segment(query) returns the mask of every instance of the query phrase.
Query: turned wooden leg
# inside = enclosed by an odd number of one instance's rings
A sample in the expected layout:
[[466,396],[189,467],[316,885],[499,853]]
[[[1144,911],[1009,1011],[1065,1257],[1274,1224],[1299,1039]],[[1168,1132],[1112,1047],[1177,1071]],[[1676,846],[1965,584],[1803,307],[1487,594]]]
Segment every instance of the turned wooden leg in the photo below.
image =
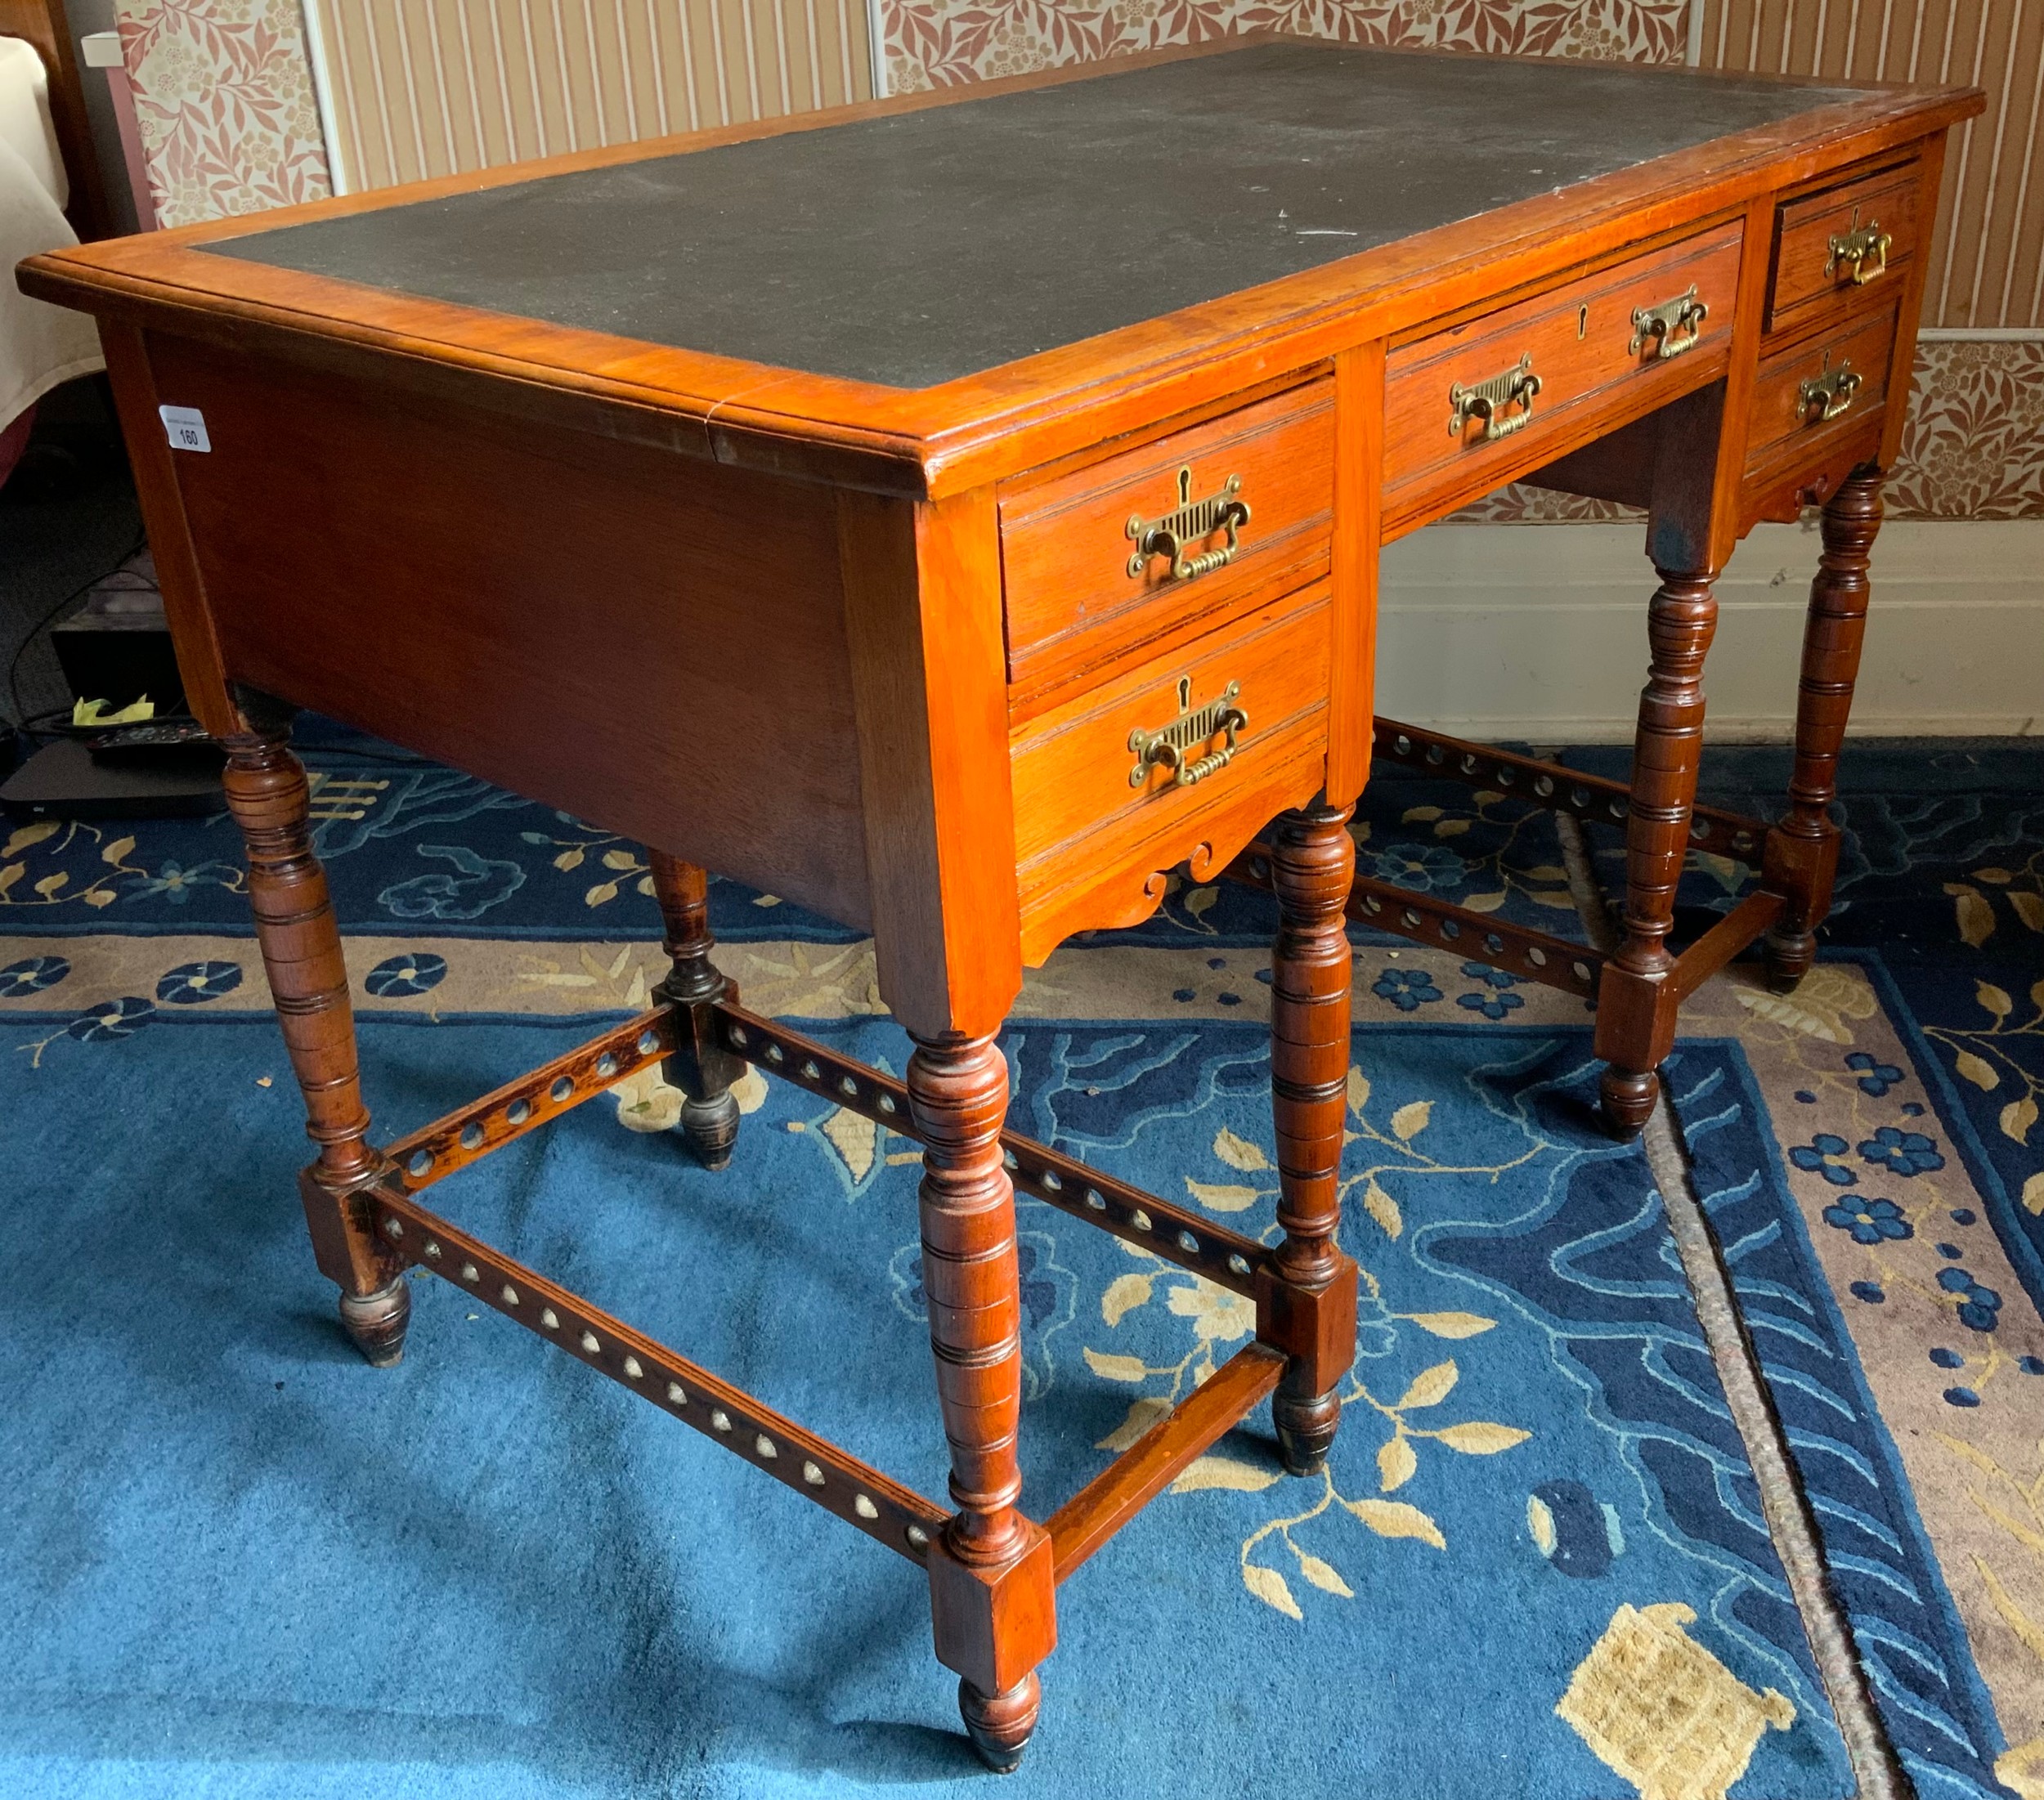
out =
[[1339,1179],[1351,1038],[1351,950],[1346,935],[1344,910],[1353,873],[1354,844],[1347,828],[1353,808],[1316,807],[1284,816],[1273,837],[1271,867],[1281,921],[1273,951],[1272,1095],[1280,1185],[1278,1220],[1284,1235],[1274,1258],[1285,1310],[1311,1328],[1285,1347],[1292,1357],[1271,1404],[1284,1466],[1294,1475],[1313,1474],[1324,1466],[1340,1420],[1339,1382],[1352,1356],[1355,1323],[1355,1268],[1338,1251]]
[[656,850],[648,852],[654,886],[665,925],[665,947],[670,960],[670,972],[656,991],[659,997],[688,1010],[675,1050],[663,1061],[665,1078],[686,1095],[679,1122],[685,1140],[701,1163],[711,1171],[724,1169],[730,1160],[739,1126],[739,1106],[729,1087],[745,1072],[743,1061],[723,1047],[715,1032],[714,1005],[736,992],[710,959],[715,942],[708,927],[707,875],[702,869]]
[[1039,1677],[1033,1670],[1009,1690],[990,1697],[982,1694],[970,1680],[961,1677],[957,1702],[969,1737],[981,1760],[995,1773],[1009,1774],[1018,1769],[1040,1714],[1041,1690]]
[[1012,1189],[998,1144],[1009,1096],[1006,1066],[993,1037],[918,1039],[905,1077],[912,1117],[926,1144],[920,1198],[923,1278],[940,1408],[951,1457],[950,1491],[958,1509],[928,1552],[934,1631],[939,1659],[961,1674],[960,1709],[972,1742],[989,1766],[1005,1773],[1018,1766],[1038,1716],[1040,1688],[1033,1668],[1055,1645],[1055,1610],[1049,1537],[1019,1511],[1021,1480],[1016,1451],[1021,1393],[1020,1302]]
[[1663,569],[1649,611],[1650,674],[1640,701],[1627,828],[1626,890],[1623,943],[1607,966],[1600,988],[1596,1050],[1607,1061],[1600,1081],[1602,1109],[1607,1126],[1620,1137],[1634,1136],[1643,1128],[1659,1092],[1658,1066],[1673,1047],[1677,1003],[1670,978],[1675,962],[1667,947],[1676,893],[1687,857],[1699,765],[1705,707],[1701,677],[1718,612],[1710,571],[1685,573]]
[[1828,813],[1836,790],[1836,768],[1853,698],[1870,597],[1868,562],[1882,517],[1882,471],[1870,463],[1853,470],[1822,510],[1821,564],[1812,584],[1801,662],[1794,761],[1786,815],[1769,831],[1764,857],[1763,886],[1786,896],[1787,905],[1766,936],[1764,958],[1768,985],[1778,993],[1793,991],[1815,959],[1816,931],[1829,909],[1840,844],[1840,831]]
[[255,924],[270,987],[318,1155],[299,1183],[317,1266],[340,1287],[342,1323],[363,1355],[378,1368],[393,1365],[401,1358],[410,1304],[400,1262],[368,1228],[356,1198],[381,1170],[365,1140],[370,1118],[361,1098],[355,1036],[342,946],[322,868],[312,852],[308,826],[309,786],[282,727],[226,738],[225,797],[245,841]]

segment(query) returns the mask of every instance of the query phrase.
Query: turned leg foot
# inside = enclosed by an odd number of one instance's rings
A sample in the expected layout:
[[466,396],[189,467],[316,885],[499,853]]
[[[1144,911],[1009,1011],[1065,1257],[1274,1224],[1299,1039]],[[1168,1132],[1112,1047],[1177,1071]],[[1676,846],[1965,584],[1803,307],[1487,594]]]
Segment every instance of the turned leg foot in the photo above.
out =
[[1606,1126],[1613,1136],[1624,1141],[1638,1136],[1652,1113],[1660,1092],[1660,1077],[1653,1071],[1637,1072],[1607,1064],[1600,1077],[1601,1113]]
[[685,1095],[679,1129],[691,1153],[706,1169],[715,1171],[728,1166],[739,1128],[740,1107],[729,1088],[746,1072],[744,1062],[724,1046],[718,1037],[715,1008],[719,1001],[736,999],[736,992],[710,960],[715,942],[708,926],[707,875],[702,869],[656,850],[648,853],[656,894],[663,915],[666,949],[670,960],[670,973],[657,990],[657,996],[680,1010],[675,1050],[664,1062],[666,1079]]
[[1316,1475],[1324,1469],[1340,1423],[1341,1412],[1338,1388],[1313,1396],[1295,1396],[1280,1390],[1272,1395],[1272,1413],[1283,1466],[1288,1474],[1303,1477]]
[[1786,995],[1794,992],[1813,965],[1817,948],[1814,932],[1773,929],[1767,934],[1763,947],[1764,971],[1768,987],[1774,993]]
[[401,1276],[378,1291],[361,1296],[343,1292],[339,1299],[339,1314],[344,1331],[372,1368],[393,1368],[401,1360],[410,1312],[410,1296],[406,1281]]
[[966,1731],[976,1752],[989,1770],[1005,1775],[1018,1770],[1040,1715],[1041,1689],[1038,1676],[1033,1671],[1006,1692],[988,1697],[966,1679],[959,1683],[959,1708]]
[[679,1125],[688,1149],[704,1167],[712,1171],[724,1170],[731,1160],[740,1124],[740,1110],[736,1097],[728,1091],[707,1100],[688,1099],[683,1105]]

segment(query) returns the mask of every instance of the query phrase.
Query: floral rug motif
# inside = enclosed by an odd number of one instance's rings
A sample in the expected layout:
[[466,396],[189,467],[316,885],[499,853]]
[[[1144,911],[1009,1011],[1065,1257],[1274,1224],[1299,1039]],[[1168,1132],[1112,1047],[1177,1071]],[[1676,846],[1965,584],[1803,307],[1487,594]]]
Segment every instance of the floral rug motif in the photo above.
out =
[[[1515,1792],[1602,1798],[1666,1751],[1613,1670],[1661,1668],[1698,1695],[1735,1795],[1849,1791],[1829,1718],[1642,1162],[1589,1123],[1588,1010],[1581,1001],[1446,955],[1359,932],[1344,1241],[1367,1272],[1340,1450],[1322,1483],[1286,1481],[1259,1422],[1226,1440],[1069,1592],[1063,1650],[1046,1676],[1067,1750],[1112,1760],[1088,1655],[1100,1668],[1189,1637],[1174,1681],[1250,1709],[1318,1645],[1352,1672],[1327,1704],[1343,1788],[1432,1797],[1484,1791],[1496,1762],[1452,1724],[1401,1736],[1360,1695],[1395,1694],[1423,1715],[1450,1663],[1529,1759],[1508,1771]],[[1692,1001],[1670,1074],[1697,1178],[1825,1537],[1834,1577],[1890,1732],[1921,1793],[2044,1794],[2044,1321],[2036,1099],[2044,1079],[2044,757],[2002,746],[1861,750],[1846,759],[1849,828],[1825,959],[1793,997],[1770,996],[1743,965]],[[231,1312],[177,1358],[217,1356],[253,1306],[259,1343],[291,1392],[311,1369],[305,1453],[367,1404],[400,1439],[424,1425],[327,1364],[320,1285],[288,1206],[297,1098],[267,1022],[232,833],[222,820],[28,829],[0,845],[0,1029],[5,1082],[53,1153],[34,1229],[131,1253],[105,1218],[104,1192],[151,1194],[168,1168],[168,1217],[155,1241]],[[941,1493],[940,1444],[926,1441],[912,1146],[828,1105],[749,1081],[742,1153],[715,1211],[675,1220],[643,1198],[678,1180],[657,1132],[679,1099],[650,1074],[477,1174],[474,1216],[455,1215],[711,1364]],[[312,758],[380,1132],[406,1127],[643,1005],[662,970],[638,847],[438,770],[338,738]],[[1137,930],[1077,943],[1031,976],[1009,1034],[1019,1120],[1029,1131],[1226,1220],[1268,1234],[1274,1189],[1262,1028],[1268,1018],[1268,900],[1227,886],[1180,886]],[[1247,1310],[1230,1297],[1029,1202],[1022,1209],[1029,1462],[1046,1510],[1244,1340]],[[686,1791],[809,1792],[809,1771],[837,1766],[853,1781],[950,1778],[945,1738],[843,1762],[847,1718],[945,1718],[901,1595],[867,1565],[843,1566],[897,1626],[898,1693],[868,1685],[826,1721],[769,1710],[798,1742],[764,1786],[733,1775],[715,1731],[660,1725],[611,1690],[614,1647],[577,1639],[572,1687],[611,1735],[524,1758],[513,1791],[612,1791],[616,1747],[724,1772]],[[1386,781],[1371,790],[1360,853],[1374,873],[1579,935],[1552,826],[1459,785]],[[495,1332],[442,1368],[459,1299],[420,1291],[421,1335],[404,1379],[428,1384],[432,1417],[607,1442],[677,1470],[670,1484],[690,1516],[747,1471],[722,1471],[646,1422],[613,1422],[578,1371],[549,1371]],[[878,1011],[869,949],[790,905],[717,884],[719,960],[763,1010],[899,1069],[906,1045]],[[774,1292],[781,1233],[825,1234],[795,1258],[863,1368],[849,1391],[723,1315],[752,1319]],[[709,1623],[736,1571],[672,1562],[661,1580],[702,1592],[698,1614],[721,1647],[679,1685],[714,1717],[729,1688],[729,1625]],[[69,1726],[52,1738],[44,1701],[11,1707],[0,1752],[28,1779],[61,1738],[83,1787],[111,1771]],[[126,1365],[159,1353],[93,1300],[91,1254],[65,1281],[69,1332],[82,1324]],[[209,1207],[256,1232],[262,1274],[225,1273],[195,1249]],[[1744,880],[1694,858],[1682,895],[1692,932],[1736,901]],[[1769,753],[1718,759],[1715,791],[1765,813]],[[136,1565],[119,1556],[92,1563],[92,1607],[134,1602]],[[628,1223],[580,1243],[576,1193],[622,1196]],[[124,1415],[114,1435],[175,1462],[178,1434]],[[718,1271],[691,1306],[657,1276],[681,1265]],[[195,1372],[180,1431],[250,1430],[240,1417],[210,1424]],[[16,1496],[30,1536],[56,1529],[43,1484]],[[277,1573],[296,1605],[320,1605],[325,1575]],[[1033,1766],[1047,1784],[1063,1765],[1048,1723]],[[1415,1652],[1397,1621],[1454,1620]],[[60,1598],[31,1615],[61,1633],[78,1625]],[[132,1688],[144,1663],[99,1664],[99,1677]],[[761,1508],[756,1483],[729,1493],[742,1513]],[[273,1657],[276,1646],[237,1638],[231,1653]]]

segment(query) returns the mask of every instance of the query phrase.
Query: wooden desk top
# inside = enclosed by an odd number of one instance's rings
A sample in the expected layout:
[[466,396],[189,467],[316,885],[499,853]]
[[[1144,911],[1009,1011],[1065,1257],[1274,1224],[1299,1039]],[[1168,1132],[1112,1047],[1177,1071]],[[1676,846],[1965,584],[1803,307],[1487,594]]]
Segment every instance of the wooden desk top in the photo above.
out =
[[1260,38],[567,157],[64,252],[22,266],[28,291],[127,322],[326,365],[371,351],[381,378],[443,393],[456,381],[479,405],[710,457],[918,499],[951,494],[1098,442],[1123,414],[1194,406],[1368,336],[1394,336],[1455,307],[1938,130],[1976,109],[1969,90],[1856,87],[1592,65],[1372,51]]
[[1611,65],[1425,56],[1291,42],[1270,43],[682,154],[667,153],[240,237],[215,244],[217,253],[310,275],[792,370],[908,388],[928,387],[1235,293],[1686,150],[1859,100],[1854,90]]

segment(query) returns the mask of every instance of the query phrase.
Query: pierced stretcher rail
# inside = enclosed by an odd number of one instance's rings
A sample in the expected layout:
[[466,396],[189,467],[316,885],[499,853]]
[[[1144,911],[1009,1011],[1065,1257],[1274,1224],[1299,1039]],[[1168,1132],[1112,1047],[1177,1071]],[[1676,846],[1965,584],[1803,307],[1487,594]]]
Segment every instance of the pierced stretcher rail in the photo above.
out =
[[[1378,717],[1374,724],[1374,755],[1417,771],[1497,790],[1544,808],[1623,827],[1628,817],[1630,790],[1626,784]],[[1689,840],[1691,849],[1732,858],[1757,869],[1760,865],[1768,827],[1764,821],[1700,804],[1692,808]]]
[[[424,1209],[417,1192],[542,1125],[672,1051],[682,1028],[676,1008],[663,1006],[639,1015],[389,1146],[390,1170],[364,1193],[373,1228],[406,1262],[432,1271],[730,1449],[906,1557],[920,1563],[948,1516],[941,1508],[701,1368]],[[1234,1357],[1069,1501],[1050,1522],[1059,1580],[1074,1569],[1274,1389],[1286,1364],[1283,1352],[1253,1342]],[[1016,1187],[1237,1292],[1255,1298],[1271,1278],[1266,1248],[1016,1133],[1002,1133],[1003,1153]],[[720,1039],[746,1061],[917,1140],[904,1083],[728,1001],[714,1005]]]
[[[1270,1256],[1266,1247],[1015,1132],[1003,1131],[1002,1142],[1011,1176],[1018,1189],[1237,1293],[1255,1297],[1259,1274]],[[920,1142],[903,1082],[728,1001],[715,1004],[722,1042],[750,1063]]]
[[364,1190],[374,1230],[408,1261],[438,1275],[717,1443],[912,1562],[925,1563],[929,1542],[942,1529],[948,1516],[942,1508],[719,1378],[429,1212],[387,1180]]
[[645,1012],[392,1144],[384,1153],[394,1166],[394,1177],[408,1193],[417,1193],[549,1122],[674,1050],[677,1035],[672,1007],[661,1007]]
[[[1346,914],[1354,922],[1380,929],[1431,947],[1459,952],[1531,980],[1587,998],[1595,996],[1606,957],[1594,950],[1532,929],[1505,922],[1366,876],[1353,877]],[[1271,848],[1261,840],[1253,844],[1223,871],[1229,879],[1267,891],[1271,886]]]

